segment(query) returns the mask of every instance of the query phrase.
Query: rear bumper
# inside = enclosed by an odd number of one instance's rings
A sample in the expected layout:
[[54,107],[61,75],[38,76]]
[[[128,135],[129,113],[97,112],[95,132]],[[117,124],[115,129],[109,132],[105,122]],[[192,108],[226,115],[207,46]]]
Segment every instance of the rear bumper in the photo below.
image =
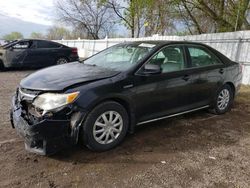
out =
[[241,74],[243,73],[239,74],[236,80],[235,85],[235,96],[238,95],[239,92],[242,85],[243,74]]
[[79,56],[70,56],[69,58],[69,62],[79,61],[77,60],[79,60]]
[[24,138],[25,146],[26,150],[30,152],[36,153],[42,155],[50,155],[55,153],[58,151],[75,143],[76,136],[78,132],[76,133],[73,131],[69,120],[46,120],[48,119],[43,120],[38,123],[30,125],[22,116],[22,109],[15,104],[15,97],[13,97],[12,102],[12,108],[10,114],[11,123],[13,128],[15,128],[17,132],[20,136]]

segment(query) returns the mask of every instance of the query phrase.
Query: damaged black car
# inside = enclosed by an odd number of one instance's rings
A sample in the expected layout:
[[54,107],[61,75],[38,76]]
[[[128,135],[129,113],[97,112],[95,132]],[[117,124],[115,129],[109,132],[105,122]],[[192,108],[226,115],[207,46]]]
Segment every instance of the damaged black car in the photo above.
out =
[[54,65],[63,64],[69,62],[77,61],[79,59],[78,54],[77,48],[71,48],[67,46],[51,41],[34,39],[24,39],[22,40],[16,40],[6,44],[0,47],[0,70],[3,70],[7,68],[40,68]]
[[127,133],[134,133],[135,126],[203,109],[207,109],[216,114],[222,114],[230,110],[235,96],[239,89],[242,77],[242,71],[241,66],[210,47],[199,43],[159,41],[144,41],[119,44],[109,48],[89,58],[84,61],[50,67],[36,72],[28,76],[21,81],[12,100],[11,119],[12,125],[25,140],[25,146],[27,150],[44,155],[53,153],[69,145],[77,144],[80,139],[90,149],[96,151],[105,151],[115,147],[123,141]]

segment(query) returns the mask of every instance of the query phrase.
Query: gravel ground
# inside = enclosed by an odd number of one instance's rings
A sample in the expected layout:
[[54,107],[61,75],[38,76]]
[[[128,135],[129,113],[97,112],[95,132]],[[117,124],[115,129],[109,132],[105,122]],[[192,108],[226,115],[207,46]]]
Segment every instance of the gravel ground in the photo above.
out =
[[250,187],[250,87],[243,87],[237,99],[231,112],[221,116],[217,116],[210,114],[206,111],[201,111],[153,123],[138,127],[134,135],[128,135],[123,143],[116,148],[110,151],[102,153],[94,153],[85,148],[78,146],[62,151],[53,156],[49,157],[40,156],[26,152],[24,148],[23,140],[17,136],[15,130],[11,128],[8,110],[11,96],[20,80],[26,75],[33,71],[16,71],[0,72],[0,187],[221,187]]

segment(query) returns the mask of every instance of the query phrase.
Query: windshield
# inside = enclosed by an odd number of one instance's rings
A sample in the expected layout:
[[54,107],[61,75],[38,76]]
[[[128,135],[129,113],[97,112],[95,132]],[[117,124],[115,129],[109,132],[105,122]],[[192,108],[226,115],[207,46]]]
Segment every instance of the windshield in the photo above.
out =
[[135,43],[133,44],[122,44],[114,46],[103,51],[95,55],[84,61],[84,64],[94,65],[98,66],[119,71],[123,71],[127,70],[133,66],[135,65],[151,51],[153,50],[156,45],[155,44],[145,43]]

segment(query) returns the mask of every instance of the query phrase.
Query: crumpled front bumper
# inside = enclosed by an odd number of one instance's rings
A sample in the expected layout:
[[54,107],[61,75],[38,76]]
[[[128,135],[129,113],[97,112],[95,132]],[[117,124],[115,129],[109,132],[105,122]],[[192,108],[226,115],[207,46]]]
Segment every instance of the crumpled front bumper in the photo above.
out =
[[[20,136],[24,138],[25,142],[25,147],[28,151],[42,155],[50,155],[55,153],[63,148],[64,148],[75,143],[76,135],[79,132],[72,134],[72,127],[70,127],[70,120],[61,120],[45,119],[36,124],[30,125],[22,116],[22,108],[15,103],[15,97],[13,97],[12,102],[12,106],[10,114],[10,117],[13,128],[15,128]],[[71,135],[75,136],[73,139]]]

